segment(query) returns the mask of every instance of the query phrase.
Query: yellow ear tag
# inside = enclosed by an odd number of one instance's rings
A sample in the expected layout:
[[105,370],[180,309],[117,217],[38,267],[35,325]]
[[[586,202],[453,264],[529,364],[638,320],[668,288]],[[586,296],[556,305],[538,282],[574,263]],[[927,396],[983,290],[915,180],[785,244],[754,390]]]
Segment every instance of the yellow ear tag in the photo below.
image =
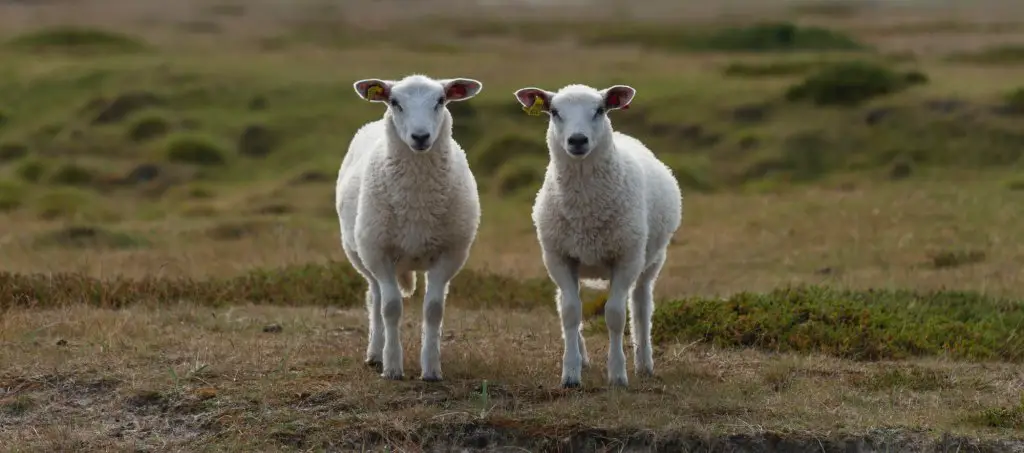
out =
[[582,307],[583,317],[585,319],[597,317],[603,314],[603,309],[607,301],[607,294],[602,294],[594,299],[584,302]]
[[530,116],[539,116],[543,111],[544,101],[541,96],[534,96],[534,103],[529,107],[523,107],[523,110],[527,112]]
[[374,85],[367,89],[367,99],[373,100],[377,98],[377,96],[383,93],[383,88],[378,85]]

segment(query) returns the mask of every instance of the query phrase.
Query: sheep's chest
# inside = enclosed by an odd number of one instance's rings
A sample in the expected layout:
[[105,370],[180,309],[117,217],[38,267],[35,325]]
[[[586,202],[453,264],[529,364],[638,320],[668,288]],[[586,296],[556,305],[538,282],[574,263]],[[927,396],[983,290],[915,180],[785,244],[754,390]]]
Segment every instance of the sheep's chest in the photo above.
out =
[[603,267],[612,263],[623,254],[623,247],[629,243],[626,236],[630,229],[624,219],[613,211],[601,211],[582,215],[578,213],[562,212],[558,215],[553,216],[553,227],[545,234],[550,237],[545,241],[557,248],[562,255],[575,259],[583,266]]

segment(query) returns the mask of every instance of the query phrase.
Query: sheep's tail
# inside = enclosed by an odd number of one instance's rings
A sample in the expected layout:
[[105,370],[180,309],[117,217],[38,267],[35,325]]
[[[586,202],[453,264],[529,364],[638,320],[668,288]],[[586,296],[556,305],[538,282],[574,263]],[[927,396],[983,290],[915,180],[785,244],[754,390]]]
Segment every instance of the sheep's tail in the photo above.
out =
[[401,273],[397,276],[399,288],[403,298],[411,296],[415,291],[416,287],[416,275],[414,271],[410,271]]
[[603,291],[608,289],[609,284],[608,280],[598,279],[581,279],[580,281],[582,285],[590,289]]

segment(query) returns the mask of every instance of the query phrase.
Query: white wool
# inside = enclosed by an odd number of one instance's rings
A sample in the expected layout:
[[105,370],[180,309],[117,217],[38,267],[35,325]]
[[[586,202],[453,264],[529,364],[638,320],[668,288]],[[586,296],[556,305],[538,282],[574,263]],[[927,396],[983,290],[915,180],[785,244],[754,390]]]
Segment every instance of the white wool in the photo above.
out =
[[[653,375],[653,359],[650,334],[654,284],[666,259],[667,248],[682,219],[682,194],[672,172],[641,141],[612,129],[611,122],[603,112],[629,105],[636,91],[621,85],[599,91],[583,85],[570,85],[555,93],[533,88],[520,89],[515,95],[525,107],[531,106],[534,96],[542,96],[551,117],[547,134],[550,157],[543,184],[537,195],[532,215],[546,268],[550,277],[558,287],[558,301],[565,345],[561,383],[568,387],[580,386],[582,368],[590,365],[581,331],[582,307],[579,293],[580,283],[601,289],[608,287],[609,296],[605,306],[605,319],[609,329],[608,382],[613,385],[628,385],[622,341],[628,304],[634,353],[634,369],[637,374]],[[570,138],[575,135],[577,141],[586,138],[582,145],[574,146]]]
[[[336,189],[336,204],[345,254],[355,268],[368,282],[367,303],[370,326],[366,363],[382,367],[382,376],[391,379],[403,379],[402,352],[399,330],[403,299],[415,292],[415,271],[426,271],[426,288],[424,302],[423,343],[421,351],[422,380],[441,380],[440,332],[448,283],[463,267],[475,238],[480,220],[480,207],[476,181],[469,167],[465,153],[452,136],[452,117],[444,103],[468,99],[478,93],[482,85],[471,79],[434,80],[424,76],[414,75],[397,82],[372,79],[356,82],[356,91],[365,99],[373,101],[365,88],[377,84],[387,87],[388,99],[375,102],[401,102],[400,106],[391,104],[382,119],[366,124],[356,132],[340,167]],[[458,84],[469,87],[460,99],[449,99],[439,106],[437,98],[445,96],[447,87]],[[414,134],[429,133],[432,142],[429,150],[414,151]]]

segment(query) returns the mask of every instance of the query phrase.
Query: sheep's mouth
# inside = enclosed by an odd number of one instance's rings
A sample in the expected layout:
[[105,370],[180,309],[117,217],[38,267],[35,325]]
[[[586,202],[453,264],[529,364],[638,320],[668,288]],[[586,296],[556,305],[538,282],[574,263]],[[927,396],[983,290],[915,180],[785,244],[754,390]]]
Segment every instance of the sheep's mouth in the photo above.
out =
[[565,146],[566,153],[575,158],[581,158],[586,156],[590,151],[589,147],[585,146],[581,147],[571,146]]
[[411,150],[412,148],[413,152],[422,153],[430,150],[432,146],[432,143],[428,144],[415,144],[409,145]]

